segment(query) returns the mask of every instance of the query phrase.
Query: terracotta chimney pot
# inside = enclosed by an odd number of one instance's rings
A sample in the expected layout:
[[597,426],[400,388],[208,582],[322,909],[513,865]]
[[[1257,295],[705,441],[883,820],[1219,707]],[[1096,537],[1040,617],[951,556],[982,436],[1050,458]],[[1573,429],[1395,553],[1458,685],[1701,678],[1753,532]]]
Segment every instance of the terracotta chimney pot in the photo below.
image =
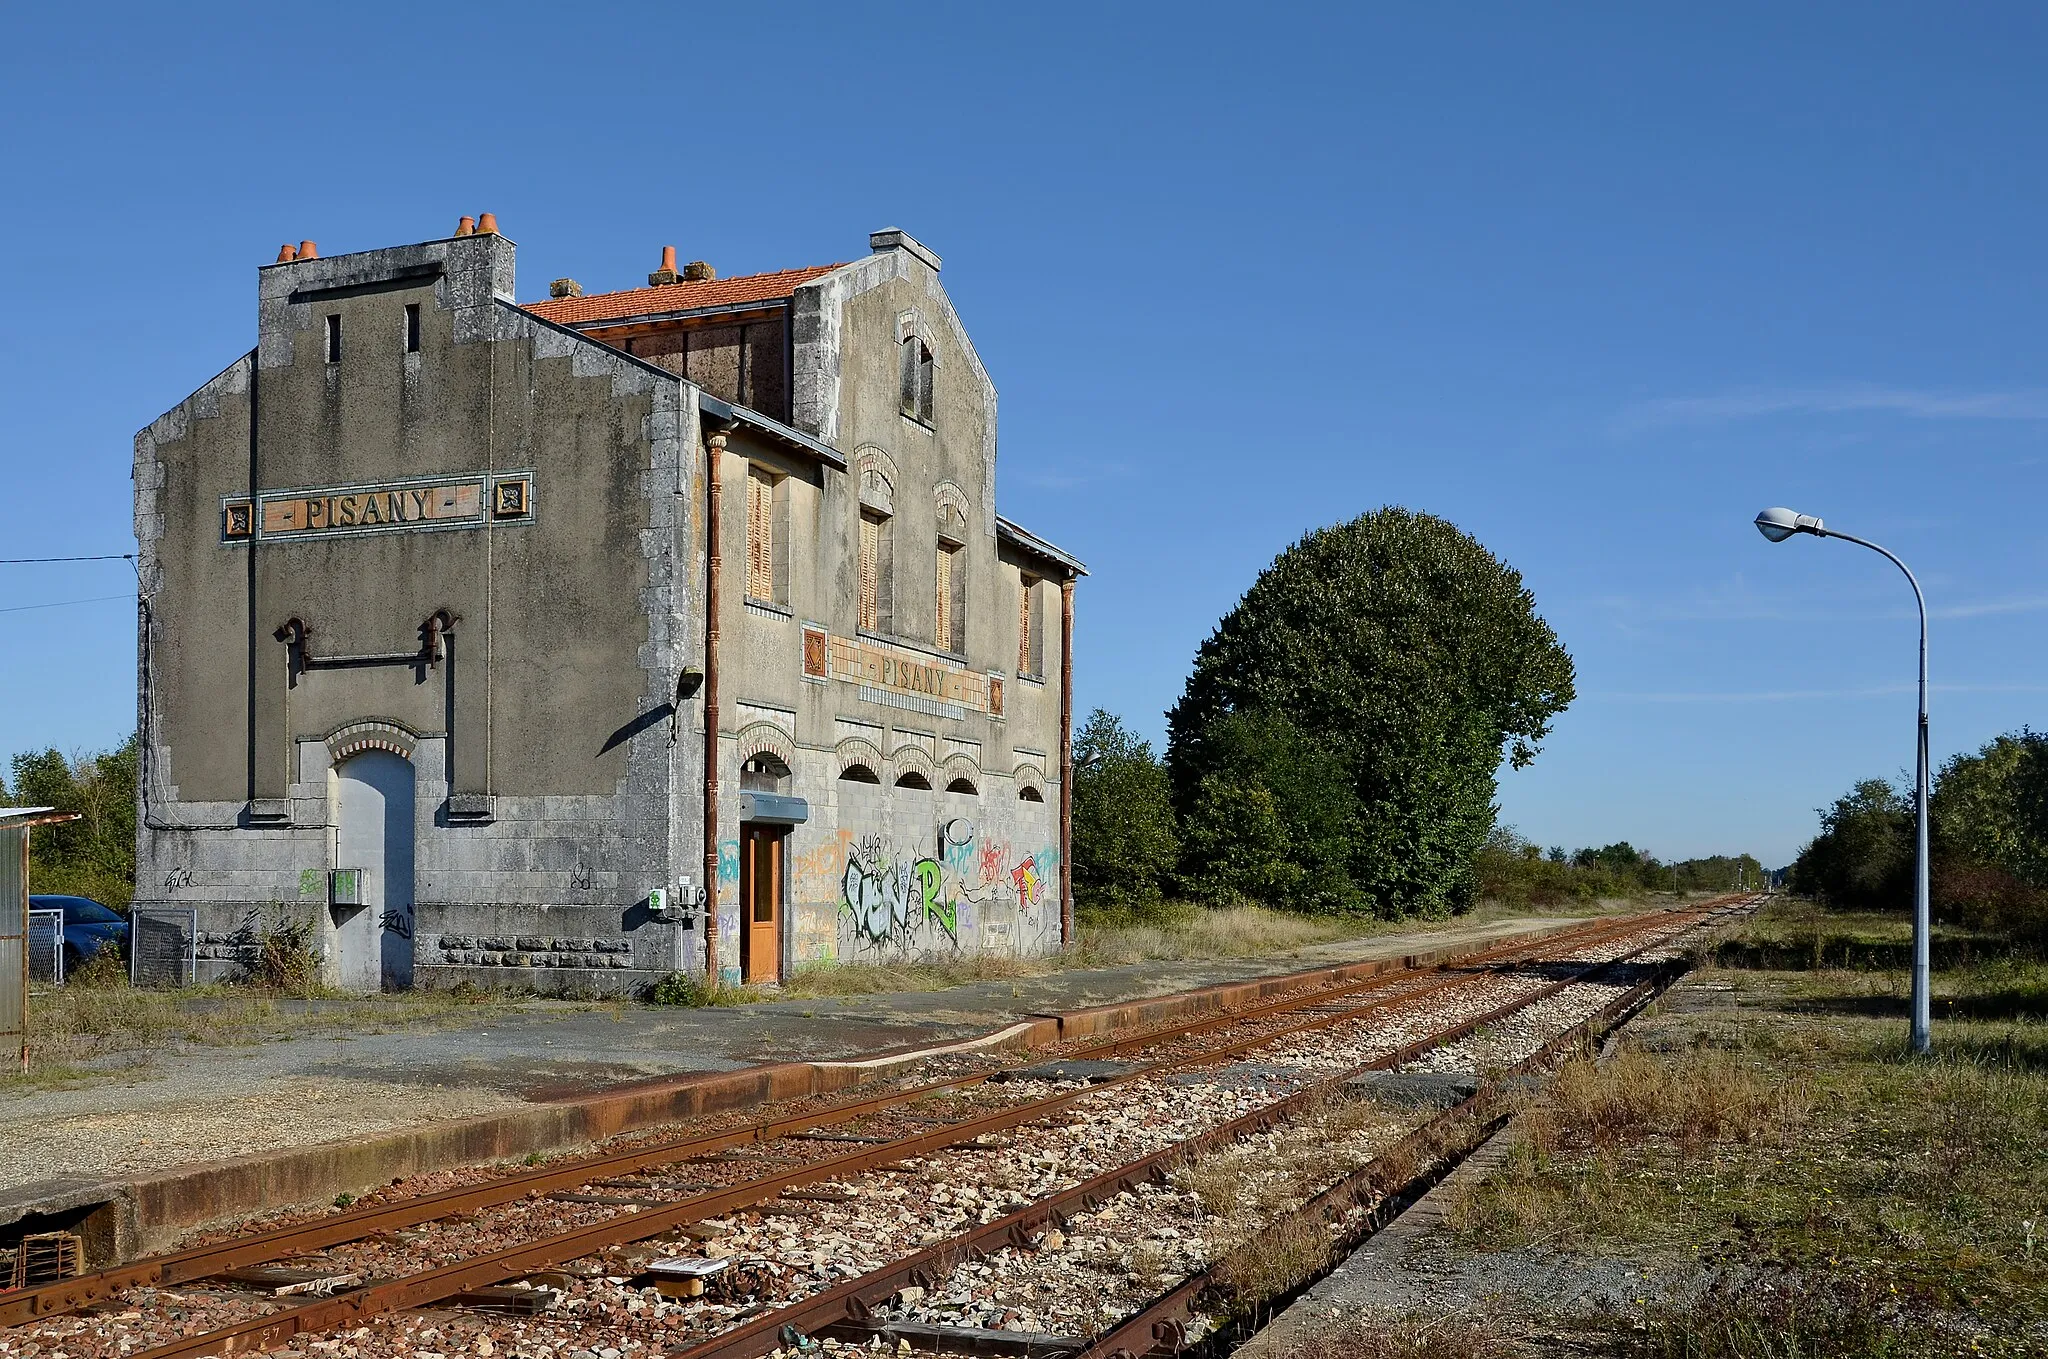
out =
[[296,251],[288,242],[280,246],[276,262],[290,262],[296,258]]
[[309,260],[319,258],[316,244],[310,240],[300,242],[297,255],[298,260]]
[[454,234],[458,237],[464,237],[475,234],[476,226],[475,220],[468,216],[461,216]]
[[498,234],[497,220],[493,212],[483,212],[480,216],[477,223],[477,234]]
[[676,283],[682,281],[682,275],[677,271],[675,246],[669,245],[662,247],[661,266],[647,277],[650,285],[658,286]]

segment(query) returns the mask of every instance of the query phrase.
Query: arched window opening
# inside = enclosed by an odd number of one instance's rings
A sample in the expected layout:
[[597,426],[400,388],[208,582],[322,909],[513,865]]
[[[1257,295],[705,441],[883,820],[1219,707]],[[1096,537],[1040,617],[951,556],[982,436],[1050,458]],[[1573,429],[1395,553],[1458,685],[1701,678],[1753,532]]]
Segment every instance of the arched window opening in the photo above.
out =
[[978,791],[973,782],[964,777],[956,777],[949,782],[946,787],[946,792],[970,795],[977,795]]
[[1042,794],[1034,787],[1027,785],[1019,789],[1018,797],[1020,801],[1036,803],[1040,803],[1044,801]]
[[742,764],[740,776],[740,787],[744,791],[779,793],[787,792],[791,772],[786,764],[776,755],[765,752],[751,757]]
[[905,772],[896,779],[896,787],[916,789],[929,791],[931,787],[929,780],[921,773],[914,770]]
[[843,769],[839,776],[841,781],[870,784],[879,784],[880,781],[875,772],[864,765],[852,764]]

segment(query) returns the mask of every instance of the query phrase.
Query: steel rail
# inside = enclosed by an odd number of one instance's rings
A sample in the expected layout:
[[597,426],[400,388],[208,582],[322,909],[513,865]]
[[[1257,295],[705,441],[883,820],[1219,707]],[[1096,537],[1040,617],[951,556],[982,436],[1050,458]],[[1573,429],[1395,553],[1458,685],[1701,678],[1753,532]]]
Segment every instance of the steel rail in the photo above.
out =
[[[1118,1086],[1263,1047],[1297,1032],[1358,1020],[1383,1005],[1327,1016],[1143,1068],[1113,1079],[911,1135],[892,1142],[831,1157],[786,1171],[686,1198],[664,1207],[615,1216],[410,1275],[383,1281],[130,1353],[127,1359],[188,1359],[192,1356],[237,1354],[271,1348],[302,1334],[353,1326],[369,1315],[422,1306],[623,1242],[651,1237],[673,1228],[772,1198],[784,1190],[867,1170],[1035,1121]],[[1423,1042],[1423,1046],[1450,1041],[1576,982],[1576,978],[1548,986]],[[1696,918],[1623,957],[1656,947],[1699,922]],[[1386,1003],[1400,1006],[1441,989],[1430,987]],[[1589,971],[1620,960],[1587,963]],[[1400,1051],[1424,1050],[1411,1043]],[[1444,987],[1466,978],[1447,978]],[[1649,927],[1638,918],[1633,929]]]
[[752,1319],[720,1335],[670,1351],[667,1359],[753,1359],[774,1349],[786,1326],[811,1335],[838,1327],[871,1331],[872,1307],[909,1283],[936,1289],[959,1263],[983,1258],[989,1250],[1010,1246],[1027,1250],[1031,1233],[1045,1226],[1062,1225],[1074,1211],[1090,1211],[1119,1192],[1147,1181],[1161,1181],[1173,1167],[1282,1123],[1296,1111],[1342,1088],[1345,1082],[1371,1071],[1392,1069],[1622,965],[1705,922],[1704,916],[1616,958],[1586,963],[1580,973],[1310,1085],[1279,1100],[1097,1176],[857,1278]]
[[[775,1141],[792,1133],[842,1124],[932,1095],[985,1083],[1004,1070],[1045,1059],[1036,1054],[1008,1067],[839,1102],[806,1113],[762,1120],[730,1131],[667,1141],[624,1151],[602,1153],[551,1166],[362,1208],[347,1213],[148,1257],[94,1273],[0,1294],[0,1328],[74,1311],[130,1288],[183,1283],[292,1255],[310,1252],[444,1217],[580,1185],[595,1175],[618,1175],[739,1146]],[[1404,967],[1238,1009],[1228,1009],[1161,1029],[1110,1037],[1069,1052],[1068,1059],[1123,1052],[1392,987],[1434,974],[1497,966],[1538,946],[1590,947],[1655,919],[1645,915],[1597,920],[1535,940],[1516,939],[1432,966]]]
[[[1508,1121],[1508,1114],[1498,1111],[1503,1083],[1495,1081],[1404,1137],[1394,1146],[1423,1151],[1439,1144],[1445,1130],[1468,1123],[1471,1135],[1428,1159],[1429,1163],[1397,1189],[1379,1194],[1371,1162],[1347,1175],[1272,1224],[1269,1231],[1291,1221],[1325,1229],[1333,1220],[1342,1223],[1354,1209],[1366,1208],[1366,1216],[1342,1229],[1333,1241],[1332,1262],[1342,1258],[1394,1220]],[[1187,1277],[1147,1306],[1086,1343],[1074,1359],[1165,1359],[1188,1349],[1187,1327],[1199,1312],[1201,1299],[1231,1284],[1224,1262],[1217,1262]],[[1507,1070],[1512,1073],[1532,1072],[1568,1048],[1590,1038],[1596,1040],[1624,1024],[1687,970],[1683,960],[1670,960],[1649,977]]]

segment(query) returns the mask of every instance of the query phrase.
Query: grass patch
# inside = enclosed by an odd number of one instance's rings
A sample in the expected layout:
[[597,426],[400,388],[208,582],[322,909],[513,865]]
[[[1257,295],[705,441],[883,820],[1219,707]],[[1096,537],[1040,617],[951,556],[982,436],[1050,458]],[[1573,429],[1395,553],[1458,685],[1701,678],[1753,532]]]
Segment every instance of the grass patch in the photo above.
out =
[[176,1042],[228,1046],[336,1032],[375,1032],[407,1028],[492,1007],[509,1008],[534,1004],[532,997],[474,990],[421,991],[365,996],[307,988],[293,992],[269,991],[231,983],[162,990],[134,988],[118,977],[109,984],[33,989],[30,997],[28,1034],[32,1066],[26,1076],[0,1077],[0,1083],[19,1086],[72,1083],[106,1074],[79,1065],[92,1059]]
[[1638,1260],[1685,1284],[1613,1327],[1617,1351],[1659,1357],[2045,1353],[2048,1349],[2048,1123],[2048,1027],[2030,1016],[2048,981],[2048,963],[2024,953],[1992,954],[1987,940],[1953,937],[1937,985],[1935,1055],[1921,1060],[1905,1052],[1905,978],[1885,950],[1905,925],[1887,917],[1825,916],[1799,903],[1772,906],[1714,950],[1717,966],[1639,1025],[1636,1043],[1603,1067],[1575,1060],[1526,1111],[1506,1165],[1453,1210],[1455,1239],[1468,1250],[1554,1249]]

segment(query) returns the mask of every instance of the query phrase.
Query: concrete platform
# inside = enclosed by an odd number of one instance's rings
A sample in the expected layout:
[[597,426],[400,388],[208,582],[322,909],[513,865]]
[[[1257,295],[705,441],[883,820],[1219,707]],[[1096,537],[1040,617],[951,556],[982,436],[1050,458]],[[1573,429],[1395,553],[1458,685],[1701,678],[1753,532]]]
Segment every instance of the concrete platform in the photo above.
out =
[[544,1004],[418,1031],[288,1040],[244,1048],[189,1047],[164,1053],[128,1079],[0,1099],[0,1223],[88,1225],[94,1264],[168,1246],[190,1229],[255,1212],[318,1202],[425,1171],[587,1145],[619,1133],[733,1108],[848,1088],[964,1045],[1024,1050],[1249,1003],[1311,980],[1355,979],[1407,964],[1444,962],[1515,936],[1535,937],[1580,923],[1577,918],[1537,918],[1411,931],[1325,945],[1255,960],[1145,964],[972,984],[938,992],[768,1002],[739,1008],[668,1010],[634,1007],[568,1012]]

